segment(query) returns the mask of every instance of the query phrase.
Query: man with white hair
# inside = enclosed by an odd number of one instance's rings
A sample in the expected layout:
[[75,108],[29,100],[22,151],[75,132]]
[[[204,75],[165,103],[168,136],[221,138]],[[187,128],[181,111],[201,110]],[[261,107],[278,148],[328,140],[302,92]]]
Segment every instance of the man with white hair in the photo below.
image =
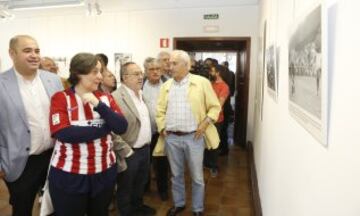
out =
[[161,68],[161,71],[162,75],[166,77],[166,79],[170,79],[172,77],[171,73],[169,60],[170,58],[170,53],[169,53],[165,51],[161,51],[158,55],[158,60],[160,64]]
[[204,195],[203,158],[205,144],[208,149],[217,149],[219,142],[219,136],[213,123],[217,120],[221,108],[216,95],[210,83],[207,79],[200,76],[189,73],[191,66],[190,57],[186,52],[179,50],[174,50],[170,56],[170,68],[173,78],[164,83],[161,88],[158,102],[156,120],[160,137],[154,151],[154,156],[159,156],[164,154],[164,146],[170,164],[172,175],[172,191],[174,206],[170,208],[167,214],[169,216],[175,216],[185,209],[185,199],[184,162],[187,162],[192,181],[192,210],[194,216],[199,216],[203,215],[204,207]]

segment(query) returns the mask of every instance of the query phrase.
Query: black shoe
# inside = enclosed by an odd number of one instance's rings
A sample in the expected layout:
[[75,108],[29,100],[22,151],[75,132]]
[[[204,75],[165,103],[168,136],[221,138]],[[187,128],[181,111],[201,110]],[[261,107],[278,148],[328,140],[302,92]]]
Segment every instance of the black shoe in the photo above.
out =
[[170,208],[167,213],[167,216],[175,216],[179,213],[185,210],[185,206],[179,207],[175,207],[175,206],[171,208]]
[[203,216],[203,212],[193,212],[193,216]]
[[166,201],[170,198],[169,197],[167,192],[160,192],[159,194],[162,201]]
[[221,156],[227,156],[229,154],[229,150],[223,150],[218,154]]
[[155,209],[150,207],[151,206],[143,205],[139,207],[138,207],[135,212],[135,215],[147,216],[151,216],[156,214],[156,210]]

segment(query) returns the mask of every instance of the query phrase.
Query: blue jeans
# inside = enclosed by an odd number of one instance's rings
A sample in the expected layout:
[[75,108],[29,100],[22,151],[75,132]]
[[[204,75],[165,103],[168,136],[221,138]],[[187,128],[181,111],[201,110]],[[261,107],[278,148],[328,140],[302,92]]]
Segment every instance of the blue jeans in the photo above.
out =
[[166,137],[166,141],[165,150],[168,157],[169,163],[171,168],[172,176],[172,193],[175,207],[185,206],[186,195],[185,194],[184,167],[184,163],[187,162],[191,177],[192,181],[192,210],[195,212],[203,211],[204,207],[204,189],[205,187],[203,175],[203,163],[204,143],[204,139],[202,138],[195,140],[194,137],[194,133],[180,136],[174,134],[170,134]]

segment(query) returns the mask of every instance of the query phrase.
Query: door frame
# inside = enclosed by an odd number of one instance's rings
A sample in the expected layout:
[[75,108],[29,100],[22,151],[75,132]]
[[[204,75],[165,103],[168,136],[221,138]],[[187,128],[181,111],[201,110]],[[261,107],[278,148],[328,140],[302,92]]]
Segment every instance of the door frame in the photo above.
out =
[[[237,52],[237,71],[235,71],[235,87],[236,91],[235,98],[234,123],[234,143],[243,147],[247,149],[247,129],[248,117],[249,95],[249,88],[250,72],[251,50],[251,37],[173,37],[173,48],[174,50],[178,48],[178,42],[193,42],[202,41],[213,42],[220,41],[227,42],[232,41],[235,43],[244,43],[244,49],[224,49],[218,48],[202,50],[184,50],[187,51],[215,51],[213,52],[228,51]],[[243,77],[240,77],[240,71],[241,69],[240,54],[245,51],[245,61],[243,67]],[[239,94],[240,84],[244,86],[242,94]],[[241,106],[240,102],[245,103],[245,106]],[[240,121],[245,121],[241,125]]]

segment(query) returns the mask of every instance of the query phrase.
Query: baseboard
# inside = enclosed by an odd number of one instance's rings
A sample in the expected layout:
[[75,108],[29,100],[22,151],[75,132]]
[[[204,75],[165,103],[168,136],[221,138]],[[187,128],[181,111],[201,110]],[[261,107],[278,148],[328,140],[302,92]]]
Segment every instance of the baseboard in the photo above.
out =
[[253,212],[253,216],[262,216],[261,202],[260,199],[258,184],[256,169],[255,164],[254,153],[253,149],[253,145],[251,141],[248,141],[247,145],[248,151],[248,161],[249,167],[250,185],[252,201]]

